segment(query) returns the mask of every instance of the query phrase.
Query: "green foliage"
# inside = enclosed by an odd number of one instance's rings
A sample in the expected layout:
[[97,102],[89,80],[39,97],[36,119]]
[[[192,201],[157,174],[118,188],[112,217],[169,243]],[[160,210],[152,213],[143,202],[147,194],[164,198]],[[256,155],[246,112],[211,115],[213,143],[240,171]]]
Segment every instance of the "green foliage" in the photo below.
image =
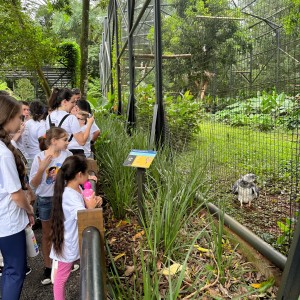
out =
[[300,1],[298,0],[292,0],[288,2],[292,3],[289,14],[283,17],[283,22],[284,28],[287,34],[290,35],[298,35],[300,27],[299,28],[300,10]]
[[0,81],[0,90],[3,90],[11,94],[12,91],[8,88],[7,83],[5,82]]
[[298,126],[299,112],[298,104],[294,97],[290,97],[283,93],[278,94],[274,91],[270,94],[263,91],[262,94],[258,93],[257,97],[244,100],[237,101],[234,103],[229,105],[224,109],[217,112],[213,117],[216,121],[223,122],[232,126],[250,126],[262,131],[268,131],[278,127],[284,127],[290,129],[294,128]]
[[96,79],[90,78],[88,84],[88,90],[87,99],[91,105],[94,110],[98,108],[100,106],[101,102],[100,82],[98,78]]
[[[67,5],[66,9],[57,10],[53,5],[41,5],[36,16],[37,21],[44,25],[45,31],[52,36],[58,36],[62,40],[69,40],[74,41],[78,44],[80,44],[81,29],[82,23],[82,1],[74,0]],[[89,75],[95,78],[99,76],[99,45],[101,42],[102,34],[102,26],[105,12],[101,7],[101,2],[96,3],[91,1],[90,5],[89,16],[89,57],[88,59]]]
[[0,41],[0,54],[1,52],[0,61],[1,65],[20,66],[33,70],[45,64],[50,64],[55,59],[55,49],[53,41],[48,36],[44,34],[40,25],[35,23],[31,18],[22,11],[21,2],[17,1],[2,1],[0,4],[0,26],[1,30]]
[[101,135],[96,144],[96,158],[100,166],[103,191],[108,198],[116,218],[124,218],[126,214],[126,210],[133,207],[136,198],[135,169],[122,166],[131,149],[147,149],[146,135],[135,135],[131,137],[128,136],[125,129],[124,123],[114,115],[102,116],[97,117],[98,125],[101,130]]
[[178,149],[182,149],[184,145],[190,142],[193,137],[195,133],[198,133],[201,116],[201,111],[199,105],[199,103],[195,101],[193,97],[188,90],[184,94],[175,98],[168,96],[165,98],[165,102],[167,123],[170,135],[170,142],[173,148]]
[[[199,167],[199,158],[196,154],[191,162],[187,162],[183,169],[179,168],[179,162],[176,156],[172,157],[168,149],[163,150],[158,153],[147,174],[147,180],[145,197],[146,201],[146,219],[144,227],[148,242],[148,246],[154,255],[161,250],[165,253],[172,255],[172,251],[176,248],[179,234],[182,227],[187,222],[197,213],[202,205],[205,198],[206,188],[204,184],[205,180],[205,175],[204,168]],[[195,202],[196,192],[202,201]]]
[[[211,0],[207,1],[194,1],[176,0],[174,2],[176,11],[162,20],[162,31],[164,47],[164,51],[176,54],[191,54],[191,59],[185,59],[169,60],[163,65],[167,75],[164,84],[177,92],[181,91],[190,90],[193,94],[199,95],[201,86],[205,80],[206,72],[213,74],[217,69],[223,85],[226,86],[227,76],[226,74],[231,64],[236,61],[235,51],[243,52],[251,47],[248,36],[243,33],[238,21],[230,19],[230,17],[239,17],[240,13],[238,9],[235,9],[230,6],[228,1]],[[214,16],[228,16],[229,20],[213,18]],[[209,18],[199,18],[199,16],[205,16]],[[152,38],[152,32],[148,37]]]
[[31,101],[33,100],[35,96],[34,91],[34,87],[28,79],[24,78],[16,81],[16,82],[14,90],[14,94],[18,96],[21,100],[27,101]]
[[295,225],[297,220],[296,219],[296,218],[298,215],[297,213],[295,217],[295,218],[285,218],[285,220],[283,221],[277,221],[277,225],[279,228],[281,232],[281,235],[279,235],[276,241],[277,245],[280,247],[281,251],[287,253],[289,249],[291,238],[292,240]]
[[[173,148],[178,149],[182,149],[183,146],[191,140],[193,136],[198,130],[201,117],[201,111],[198,104],[188,90],[184,94],[176,97],[169,95],[164,95],[164,106],[166,114],[166,117],[170,142]],[[140,84],[136,89],[137,109],[137,116],[138,118],[137,125],[149,133],[151,127],[153,115],[153,110],[155,102],[155,90],[153,86],[149,84],[147,85]]]
[[[208,121],[203,121],[200,125],[200,133],[198,137],[199,144],[194,146],[201,150],[203,155],[203,159],[207,159],[211,167],[213,179],[219,178],[222,173],[231,184],[242,174],[253,173],[259,176],[261,181],[268,182],[280,182],[286,184],[289,177],[285,175],[295,171],[288,164],[296,154],[293,144],[293,137],[291,133],[289,134],[280,132],[275,132],[277,136],[281,136],[285,138],[279,140],[268,132],[258,132],[249,127],[234,127],[221,123],[216,123]],[[278,173],[279,167],[281,171]]]
[[75,42],[70,42],[66,41],[58,45],[58,53],[59,59],[58,57],[59,62],[63,65],[71,72],[72,80],[72,86],[74,87],[79,86],[80,68],[80,50],[79,45]]

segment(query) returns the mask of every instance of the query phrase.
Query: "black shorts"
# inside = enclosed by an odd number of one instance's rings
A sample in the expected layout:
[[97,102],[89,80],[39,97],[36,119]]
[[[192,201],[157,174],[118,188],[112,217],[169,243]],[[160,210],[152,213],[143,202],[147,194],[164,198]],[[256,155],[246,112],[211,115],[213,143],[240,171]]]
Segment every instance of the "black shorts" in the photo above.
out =
[[82,149],[67,149],[73,153],[73,155],[80,155],[85,157],[84,150]]

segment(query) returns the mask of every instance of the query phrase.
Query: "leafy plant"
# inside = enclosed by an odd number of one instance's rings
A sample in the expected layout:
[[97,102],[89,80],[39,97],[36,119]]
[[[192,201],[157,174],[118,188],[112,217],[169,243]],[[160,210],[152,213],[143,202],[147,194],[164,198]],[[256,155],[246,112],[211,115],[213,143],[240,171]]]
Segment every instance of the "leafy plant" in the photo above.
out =
[[[198,102],[196,102],[192,94],[187,90],[185,93],[176,97],[169,95],[164,95],[164,106],[166,114],[166,123],[169,141],[172,148],[177,149],[182,149],[185,144],[191,141],[194,134],[198,132],[199,125],[201,118],[201,110]],[[153,86],[149,84],[148,85],[142,84],[137,87],[136,91],[138,126],[147,132],[151,131],[150,130],[153,117],[153,110],[155,102],[155,90]]]
[[123,218],[126,214],[126,210],[134,205],[136,198],[136,193],[135,170],[129,167],[124,167],[123,164],[131,149],[147,149],[147,140],[145,135],[136,135],[129,137],[126,132],[124,124],[121,119],[115,117],[115,115],[105,116],[102,115],[97,118],[99,127],[100,127],[102,136],[96,144],[96,158],[99,163],[101,172],[101,181],[104,192],[108,199],[116,218]]
[[270,94],[264,91],[262,93],[258,93],[256,97],[243,100],[239,100],[232,104],[227,106],[224,110],[218,111],[213,117],[213,119],[219,122],[223,122],[232,126],[248,126],[263,131],[269,131],[279,127],[285,127],[289,129],[292,129],[298,126],[299,122],[299,111],[297,103],[293,97],[290,97],[283,93],[279,94],[274,91]]
[[66,41],[58,45],[58,57],[59,55],[58,61],[63,65],[70,71],[72,80],[72,86],[75,87],[79,86],[80,68],[80,50],[79,46],[76,42],[72,42]]
[[27,101],[32,101],[34,98],[34,87],[31,83],[29,79],[25,78],[24,78],[17,80],[16,83],[14,90],[14,94],[19,96],[18,97],[22,100]]
[[100,84],[99,80],[96,80],[92,78],[90,78],[88,84],[88,92],[87,99],[91,105],[94,110],[98,108],[99,108],[101,100],[100,85]]
[[[150,249],[155,252],[160,249],[172,255],[173,248],[183,224],[189,220],[201,207],[205,198],[206,188],[204,184],[205,180],[205,168],[199,167],[199,160],[197,154],[188,166],[187,164],[184,170],[180,170],[176,157],[170,159],[168,151],[164,150],[158,154],[147,174],[147,181],[145,197],[146,219],[144,226]],[[196,193],[201,195],[201,201],[196,202],[194,201]]]
[[282,221],[277,221],[277,225],[279,228],[281,232],[281,234],[277,239],[276,241],[277,245],[281,247],[282,248],[289,248],[290,240],[292,239],[295,225],[297,217],[296,219],[297,213],[295,217],[296,218],[286,218]]

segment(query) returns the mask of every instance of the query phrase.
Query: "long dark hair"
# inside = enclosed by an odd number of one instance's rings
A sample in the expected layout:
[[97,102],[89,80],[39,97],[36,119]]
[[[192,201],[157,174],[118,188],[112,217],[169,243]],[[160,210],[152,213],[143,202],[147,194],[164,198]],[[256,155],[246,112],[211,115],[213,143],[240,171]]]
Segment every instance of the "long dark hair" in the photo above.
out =
[[22,189],[27,190],[27,185],[25,181],[26,175],[26,171],[24,163],[21,157],[15,147],[11,143],[11,139],[8,132],[5,131],[3,127],[6,124],[18,114],[22,115],[21,114],[21,103],[14,98],[4,93],[0,93],[0,105],[1,109],[0,118],[0,139],[13,154],[15,159],[17,170],[19,177],[21,183]]
[[48,100],[49,107],[53,110],[56,109],[61,106],[61,103],[63,100],[70,101],[71,97],[73,96],[73,92],[70,89],[66,88],[58,89],[60,88],[54,88]]
[[65,219],[62,206],[63,196],[64,191],[65,187],[69,181],[73,180],[79,172],[85,173],[88,167],[86,158],[82,156],[75,155],[67,158],[62,165],[57,174],[57,175],[54,187],[54,193],[52,202],[51,231],[51,238],[53,245],[53,247],[57,255],[61,255],[62,253],[64,241],[64,221]]
[[36,101],[31,102],[29,106],[30,113],[34,121],[38,121],[41,120],[43,115],[44,115],[45,111],[45,106],[38,100],[34,100]]

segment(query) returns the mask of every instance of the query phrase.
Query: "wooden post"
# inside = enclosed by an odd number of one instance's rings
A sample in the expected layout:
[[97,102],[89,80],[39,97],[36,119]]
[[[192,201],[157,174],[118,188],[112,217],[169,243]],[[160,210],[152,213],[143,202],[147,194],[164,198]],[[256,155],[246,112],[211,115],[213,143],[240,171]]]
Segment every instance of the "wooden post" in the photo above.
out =
[[[106,299],[106,277],[104,239],[103,214],[102,208],[97,208],[93,209],[88,209],[77,211],[78,225],[79,247],[82,264],[83,265],[81,273],[80,286],[81,299]],[[82,248],[82,242],[83,232],[84,234],[84,248]]]
[[[104,233],[103,216],[103,212],[102,208],[94,208],[96,209],[91,209],[79,210],[77,214],[78,220],[78,226],[79,246],[80,253],[81,255],[82,243],[82,233],[84,229],[90,226],[94,226],[95,227],[99,230],[101,237],[101,244],[104,246]],[[104,252],[104,247],[103,248],[103,254]]]
[[98,168],[97,161],[93,159],[89,158],[87,159],[88,167],[88,171],[93,171],[96,175],[98,172]]

